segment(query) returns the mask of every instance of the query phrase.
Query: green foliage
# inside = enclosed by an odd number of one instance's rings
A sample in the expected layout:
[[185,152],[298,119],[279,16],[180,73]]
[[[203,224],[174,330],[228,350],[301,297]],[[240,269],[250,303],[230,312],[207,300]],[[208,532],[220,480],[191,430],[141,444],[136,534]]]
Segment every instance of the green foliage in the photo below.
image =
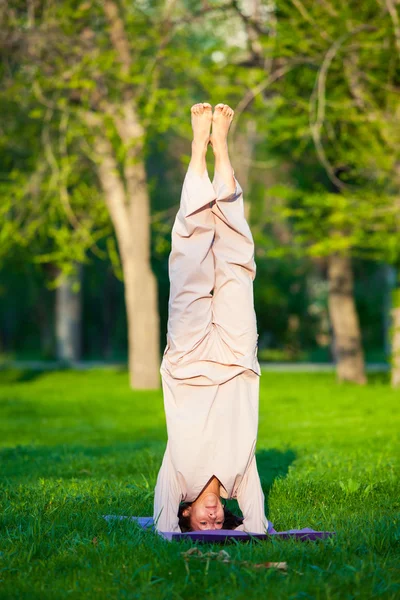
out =
[[70,121],[66,116],[43,123],[43,113],[33,111],[28,116],[16,101],[7,105],[11,118],[4,123],[0,149],[1,154],[7,157],[6,169],[0,182],[0,188],[4,201],[1,208],[2,224],[0,243],[0,262],[4,262],[11,253],[24,251],[26,259],[41,263],[52,262],[67,273],[75,261],[84,262],[88,249],[97,252],[96,241],[111,233],[111,226],[107,211],[88,163],[77,152],[76,142],[82,131],[73,132],[69,127]]
[[[127,89],[133,90],[133,97],[145,121],[153,118],[155,110],[164,105],[159,124],[160,131],[169,126],[168,116],[176,107],[181,98],[172,92],[167,95],[159,84],[159,60],[176,55],[168,49],[154,60],[153,51],[163,40],[163,4],[159,3],[148,10],[126,3],[121,8],[121,19],[130,43],[131,61],[128,73],[114,49],[103,3],[80,2],[72,1],[62,3],[39,2],[32,6],[32,13],[24,2],[17,2],[16,7],[3,10],[3,24],[6,34],[0,47],[0,65],[3,87],[0,97],[0,104],[9,116],[0,136],[0,152],[8,158],[0,184],[2,193],[7,199],[0,212],[6,224],[1,231],[0,260],[18,249],[25,248],[27,257],[39,262],[51,262],[68,272],[75,261],[84,262],[89,251],[102,255],[96,241],[111,235],[111,223],[97,179],[92,131],[88,127],[84,117],[85,111],[91,111],[101,117],[105,133],[113,143],[120,168],[126,158],[127,147],[116,132],[115,119]],[[111,240],[107,245],[117,276],[121,275],[114,244]],[[9,53],[8,40],[12,40],[13,52]]]
[[[260,90],[252,107],[260,136],[265,132],[265,137],[258,147],[259,157],[276,158],[286,182],[279,191],[274,184],[266,192],[267,199],[281,198],[270,218],[288,222],[293,231],[292,243],[284,249],[277,240],[278,252],[306,253],[319,258],[337,252],[396,262],[400,260],[398,205],[399,187],[398,159],[400,145],[398,99],[400,75],[400,56],[396,42],[395,26],[389,11],[373,0],[364,2],[362,7],[356,2],[342,3],[337,0],[320,3],[310,1],[290,2],[277,1],[271,20],[266,22],[266,32],[258,35],[258,42],[270,41],[270,46],[265,45],[265,58],[276,61],[265,75],[266,83]],[[273,81],[281,68],[286,72]],[[278,172],[276,179],[282,181]]]
[[[125,60],[117,49],[104,3],[71,0],[62,3],[39,2],[29,8],[22,0],[3,12],[4,39],[0,46],[0,66],[3,85],[0,104],[10,117],[2,133],[0,152],[10,157],[4,173],[3,195],[13,197],[1,208],[6,224],[2,231],[0,259],[16,248],[30,248],[26,255],[39,262],[51,261],[66,271],[70,270],[69,262],[82,261],[90,250],[100,255],[96,241],[111,235],[111,226],[97,178],[92,126],[88,125],[86,114],[94,115],[113,147],[121,175],[130,144],[124,139],[118,127],[118,119],[128,94],[139,115],[147,139],[173,131],[175,136],[190,137],[189,107],[200,95],[208,97],[216,74],[211,53],[224,46],[224,28],[219,27],[218,36],[213,32],[219,21],[212,13],[210,18],[188,18],[189,12],[198,13],[197,6],[176,5],[171,14],[164,2],[144,3],[115,2],[122,31],[127,41]],[[112,240],[106,246],[117,276],[122,277]],[[238,87],[231,68],[229,96]],[[221,79],[216,90],[225,89]]]
[[[109,260],[118,279],[123,279],[120,262],[110,220],[98,182],[93,128],[84,118],[87,112],[96,117],[114,150],[120,174],[130,148],[121,138],[117,123],[127,93],[134,103],[145,131],[145,142],[138,159],[146,158],[152,201],[153,265],[161,285],[160,304],[164,323],[168,288],[166,257],[170,248],[169,232],[190,147],[189,106],[195,101],[228,102],[236,108],[235,131],[242,133],[250,120],[256,124],[256,146],[246,199],[251,201],[253,227],[260,267],[256,295],[260,326],[282,340],[290,313],[302,318],[301,340],[310,342],[315,322],[308,314],[304,280],[311,270],[309,259],[339,251],[363,258],[399,262],[398,180],[399,116],[398,107],[399,61],[392,19],[385,7],[374,0],[359,3],[297,1],[260,2],[260,15],[254,24],[244,3],[183,1],[172,4],[173,10],[168,14],[168,3],[120,0],[117,5],[127,36],[131,59],[128,69],[123,66],[112,42],[103,1],[29,2],[18,0],[2,11],[2,40],[0,44],[1,109],[7,116],[0,132],[1,173],[0,262],[4,265],[10,256],[23,256],[41,266],[52,262],[68,273],[76,261],[87,262],[92,254]],[[300,292],[292,294],[291,288],[300,285]],[[287,236],[279,236],[278,229],[286,230]]]

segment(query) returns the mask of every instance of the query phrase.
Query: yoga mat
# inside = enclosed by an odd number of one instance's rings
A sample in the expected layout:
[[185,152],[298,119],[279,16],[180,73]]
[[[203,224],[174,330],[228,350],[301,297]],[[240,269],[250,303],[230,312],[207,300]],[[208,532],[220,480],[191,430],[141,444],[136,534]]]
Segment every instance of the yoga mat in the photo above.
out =
[[[184,533],[178,532],[157,532],[168,541],[190,539],[197,542],[220,543],[234,539],[243,541],[252,538],[263,540],[276,538],[281,539],[297,539],[303,541],[309,540],[314,541],[320,539],[325,539],[334,535],[336,532],[316,531],[309,528],[295,529],[279,532],[275,531],[273,524],[269,522],[268,534],[253,534],[246,532],[234,530],[214,530],[196,531]],[[134,521],[141,527],[145,529],[154,527],[154,522],[152,517],[145,517],[110,515],[102,515],[107,521],[128,519]]]

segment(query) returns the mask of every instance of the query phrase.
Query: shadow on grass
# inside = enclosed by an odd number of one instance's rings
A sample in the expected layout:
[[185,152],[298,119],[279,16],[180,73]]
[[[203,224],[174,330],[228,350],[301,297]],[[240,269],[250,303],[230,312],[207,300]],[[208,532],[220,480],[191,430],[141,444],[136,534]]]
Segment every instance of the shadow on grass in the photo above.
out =
[[34,482],[40,478],[75,479],[111,479],[135,476],[140,474],[153,476],[160,466],[163,452],[165,448],[165,442],[140,440],[132,443],[114,443],[110,445],[96,447],[71,444],[67,444],[52,446],[18,446],[0,450],[0,475],[3,480],[7,479],[16,483],[23,482]]
[[67,363],[64,364],[60,363],[60,365],[56,367],[46,368],[36,368],[0,367],[0,383],[6,384],[17,383],[21,383],[34,381],[44,376],[51,375],[55,375],[61,373],[71,372],[75,375],[85,375],[95,369],[105,370],[108,368],[114,373],[127,375],[128,371],[126,365],[113,364],[102,366],[102,365],[84,368],[77,368]]
[[263,489],[265,494],[269,494],[275,479],[283,477],[287,475],[290,466],[296,458],[295,452],[291,449],[284,451],[273,449],[266,450],[264,449],[257,452],[256,455],[257,465]]
[[[148,440],[139,440],[135,442],[120,442],[105,446],[88,446],[72,444],[65,444],[53,446],[18,446],[0,450],[0,476],[3,482],[8,481],[13,486],[22,483],[33,483],[41,479],[84,480],[113,480],[142,477],[155,481],[161,462],[166,442],[156,440],[155,436],[149,436]],[[259,451],[256,456],[259,474],[266,501],[266,514],[268,514],[268,505],[269,495],[275,480],[286,476],[290,466],[296,458],[294,451],[290,450],[282,451],[271,449]],[[236,500],[229,500],[226,505],[239,515],[240,513]]]
[[269,495],[276,479],[285,477],[289,470],[289,466],[293,463],[296,458],[295,452],[291,449],[284,451],[273,449],[265,450],[263,449],[256,453],[257,465],[262,487],[265,495],[266,507],[266,512],[268,515],[268,509]]
[[386,385],[390,385],[391,381],[391,375],[390,371],[386,371],[388,372],[378,372],[368,373],[368,383],[371,384]]
[[42,376],[45,371],[37,369],[31,369],[9,368],[0,368],[0,383],[4,384],[21,383],[34,381]]
[[[289,470],[289,466],[293,463],[296,458],[296,453],[292,450],[281,451],[274,449],[266,450],[262,449],[256,453],[256,458],[258,471],[260,478],[263,491],[265,496],[266,512],[267,517],[269,513],[269,496],[275,480],[286,476]],[[238,504],[236,500],[228,500],[226,504],[228,508],[236,514],[241,514]]]

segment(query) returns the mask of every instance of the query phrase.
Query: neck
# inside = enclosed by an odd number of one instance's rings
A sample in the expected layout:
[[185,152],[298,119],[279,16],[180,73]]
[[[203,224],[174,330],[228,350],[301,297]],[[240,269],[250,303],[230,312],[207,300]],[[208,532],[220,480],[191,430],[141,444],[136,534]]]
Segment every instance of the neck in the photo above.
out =
[[219,498],[220,494],[220,483],[218,479],[214,476],[213,476],[198,498],[200,498],[204,495],[208,493],[213,493],[217,495]]

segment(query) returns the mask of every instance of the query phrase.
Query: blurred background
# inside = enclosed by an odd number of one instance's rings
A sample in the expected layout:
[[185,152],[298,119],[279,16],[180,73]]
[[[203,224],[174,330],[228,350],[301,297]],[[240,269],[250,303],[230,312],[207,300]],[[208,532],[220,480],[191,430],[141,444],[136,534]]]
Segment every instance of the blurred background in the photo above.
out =
[[[366,383],[368,363],[390,371],[393,386],[400,385],[400,103],[400,10],[398,0],[276,0],[186,0],[64,0],[18,0],[0,3],[1,106],[0,143],[0,362],[5,365],[18,361],[42,361],[68,365],[96,361],[128,363],[132,388],[159,388],[159,366],[165,342],[169,287],[168,262],[171,230],[189,157],[191,136],[190,107],[195,102],[229,103],[236,112],[230,135],[230,150],[236,176],[245,190],[246,209],[256,244],[255,306],[259,325],[259,361],[277,363],[334,363],[339,380]],[[212,151],[208,168],[212,177]]]

